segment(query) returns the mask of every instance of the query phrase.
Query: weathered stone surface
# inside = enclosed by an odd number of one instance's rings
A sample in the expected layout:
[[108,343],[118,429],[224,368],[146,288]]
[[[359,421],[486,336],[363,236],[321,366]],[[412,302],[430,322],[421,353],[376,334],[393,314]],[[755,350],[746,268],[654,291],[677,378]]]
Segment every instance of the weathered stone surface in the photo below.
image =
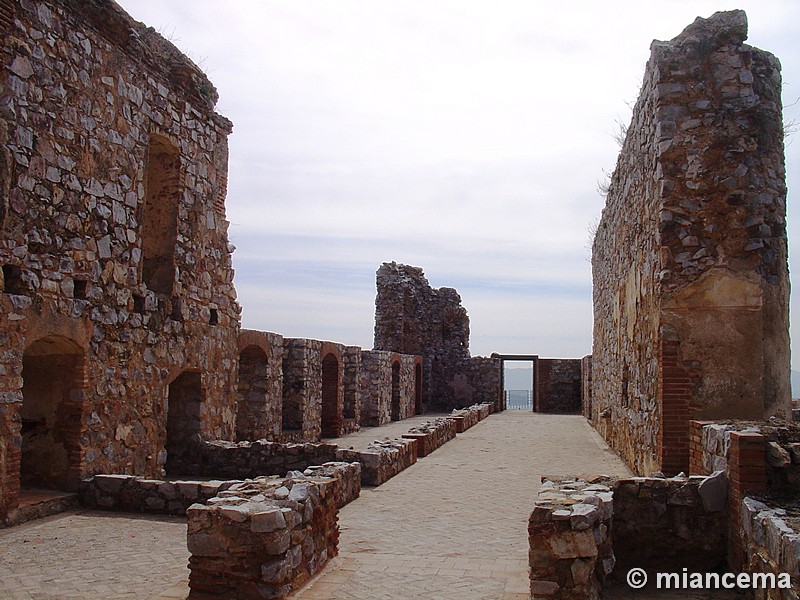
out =
[[[219,496],[207,505],[193,505],[187,513],[189,528],[187,542],[190,552],[190,598],[217,597],[280,598],[301,586],[337,554],[339,533],[336,498],[341,496],[342,477],[297,474],[286,478],[273,477],[250,480],[231,486],[236,496]],[[331,474],[338,468],[339,475],[352,471],[351,465],[330,465]],[[290,496],[284,499],[275,498],[274,493],[279,488],[289,488]]]
[[610,486],[600,483],[592,483],[579,479],[543,480],[536,505],[529,519],[529,556],[531,592],[535,597],[548,597],[561,599],[576,598],[598,598],[605,576],[611,571],[605,567],[614,564],[614,556],[608,533],[610,529],[613,505]]
[[605,208],[593,243],[594,321],[591,421],[637,473],[664,472],[669,475],[688,470],[688,423],[689,419],[760,418],[771,415],[789,416],[788,279],[785,218],[786,198],[779,62],[771,54],[743,44],[747,21],[742,11],[730,11],[697,21],[673,41],[653,43],[640,95],[610,185]]
[[702,501],[704,509],[709,512],[715,512],[724,510],[727,506],[728,490],[728,479],[724,471],[720,470],[715,472],[710,476],[702,481],[698,487],[698,493]]
[[421,402],[427,410],[450,410],[471,405],[478,402],[488,402],[500,410],[502,401],[501,368],[499,359],[477,357],[471,358],[469,350],[469,317],[456,290],[449,288],[432,289],[420,268],[394,263],[384,263],[379,269],[376,277],[378,292],[376,301],[374,349],[423,356]]
[[[0,397],[12,399],[12,410],[0,414],[0,518],[17,503],[19,485],[75,490],[81,478],[97,473],[125,473],[160,478],[165,468],[176,473],[193,460],[190,442],[198,437],[232,439],[236,406],[231,394],[236,378],[236,342],[240,316],[234,286],[225,214],[229,121],[213,111],[217,93],[201,70],[155,30],[133,20],[115,2],[14,2],[13,19],[3,21],[0,60],[3,70],[0,118],[0,292]],[[43,381],[51,386],[50,396],[61,398],[51,410],[42,412]],[[35,433],[26,424],[41,423]]]
[[612,539],[618,572],[625,573],[634,566],[650,572],[678,572],[685,567],[696,572],[713,570],[724,562],[726,554],[727,511],[720,511],[716,505],[706,507],[698,489],[705,484],[712,489],[721,482],[721,477],[710,483],[708,477],[676,478],[669,479],[653,478],[637,478],[619,481],[614,488]]

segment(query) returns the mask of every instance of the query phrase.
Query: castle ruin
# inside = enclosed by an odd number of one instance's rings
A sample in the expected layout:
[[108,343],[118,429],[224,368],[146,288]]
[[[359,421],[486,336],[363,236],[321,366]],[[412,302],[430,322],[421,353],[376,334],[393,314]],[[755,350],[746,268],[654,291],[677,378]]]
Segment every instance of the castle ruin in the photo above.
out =
[[773,55],[743,43],[748,31],[744,11],[733,11],[698,20],[671,42],[653,42],[641,92],[610,186],[605,209],[593,244],[594,335],[590,421],[639,474],[661,471],[671,474],[689,471],[689,421],[693,419],[762,419],[773,415],[789,417],[788,274],[780,65]]
[[[386,262],[377,270],[374,350],[241,328],[225,213],[230,122],[214,111],[217,93],[203,71],[155,31],[133,20],[112,0],[0,0],[3,76],[0,89],[0,521],[9,526],[48,512],[26,502],[32,491],[80,492],[84,506],[188,516],[192,598],[257,591],[265,597],[284,597],[324,567],[338,550],[337,510],[358,497],[362,485],[379,485],[504,406],[502,364],[510,356],[471,357],[468,314],[454,288],[432,289],[420,268]],[[623,562],[641,558],[643,526],[658,540],[650,545],[676,550],[675,563],[713,551],[704,570],[726,561],[733,569],[776,570],[789,553],[790,538],[778,538],[778,551],[752,532],[767,518],[749,492],[796,494],[800,477],[800,431],[768,417],[789,417],[789,363],[786,201],[779,63],[771,54],[746,45],[747,23],[742,10],[698,20],[672,41],[654,44],[593,247],[594,342],[592,355],[579,359],[532,359],[536,378],[534,411],[582,413],[636,473],[647,476],[620,482],[548,481],[529,521],[531,591],[552,598],[594,597],[619,556]],[[375,441],[365,448],[338,447],[336,437],[432,411],[454,412],[414,427],[399,439]],[[558,545],[548,536],[563,537],[571,555],[547,554]],[[221,583],[218,570],[241,575]],[[682,471],[701,477],[665,479]]]

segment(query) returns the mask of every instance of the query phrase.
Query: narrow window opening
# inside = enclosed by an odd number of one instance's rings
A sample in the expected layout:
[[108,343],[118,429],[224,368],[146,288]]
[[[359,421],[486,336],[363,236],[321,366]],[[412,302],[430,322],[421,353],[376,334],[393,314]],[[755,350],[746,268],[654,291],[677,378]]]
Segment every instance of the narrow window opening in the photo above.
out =
[[181,298],[177,296],[173,296],[171,300],[171,308],[170,319],[177,321],[183,321],[182,304]]
[[212,308],[210,311],[209,321],[209,325],[215,326],[219,324],[219,320],[218,313],[217,309]]
[[180,155],[178,149],[164,137],[153,135],[149,144],[145,179],[146,191],[142,222],[142,280],[149,289],[157,293],[168,295],[172,294],[175,280],[175,247],[177,238],[178,206],[180,191]]
[[145,300],[144,296],[133,294],[133,306],[134,304],[133,312],[140,314],[145,314]]
[[23,276],[23,272],[20,267],[13,265],[5,265],[2,267],[3,279],[4,282],[3,291],[8,294],[19,295],[27,295],[28,291]]
[[84,280],[73,279],[73,298],[78,299],[86,299],[87,295],[88,285],[88,281]]

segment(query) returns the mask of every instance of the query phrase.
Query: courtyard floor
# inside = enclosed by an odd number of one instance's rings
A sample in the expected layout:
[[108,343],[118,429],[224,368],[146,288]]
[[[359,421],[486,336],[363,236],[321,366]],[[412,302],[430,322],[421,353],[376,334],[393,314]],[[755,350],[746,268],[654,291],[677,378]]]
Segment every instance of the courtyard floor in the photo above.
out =
[[[295,596],[304,600],[413,599],[505,600],[529,598],[527,572],[527,520],[542,475],[625,476],[630,472],[580,416],[544,415],[518,411],[507,411],[488,418],[378,488],[364,488],[361,497],[340,511],[340,554],[321,574]],[[86,599],[139,598],[160,600],[185,598],[188,593],[188,579],[185,520],[78,510],[0,531],[0,599]],[[401,434],[420,418],[394,423],[390,428],[374,428],[336,441],[345,447]]]

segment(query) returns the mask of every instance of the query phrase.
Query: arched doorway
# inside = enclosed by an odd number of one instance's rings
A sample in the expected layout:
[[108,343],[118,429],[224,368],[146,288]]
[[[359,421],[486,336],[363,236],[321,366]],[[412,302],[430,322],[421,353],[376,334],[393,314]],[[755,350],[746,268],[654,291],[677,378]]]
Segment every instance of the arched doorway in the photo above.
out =
[[339,437],[341,430],[341,416],[339,412],[339,392],[340,386],[339,367],[339,363],[336,357],[331,352],[324,357],[322,364],[322,400],[321,431],[322,437]]
[[49,489],[72,491],[76,490],[80,479],[80,436],[82,419],[85,379],[83,352],[75,342],[64,337],[52,335],[38,339],[29,345],[23,355],[23,401],[19,409],[21,433],[20,483],[22,488]]
[[199,459],[199,445],[201,441],[201,413],[203,397],[202,380],[201,373],[194,371],[183,371],[169,386],[168,398],[166,444],[167,457],[165,469],[169,476],[191,474],[196,471],[195,466]]
[[400,410],[400,363],[396,360],[392,366],[391,395],[391,421],[397,421],[401,419]]

